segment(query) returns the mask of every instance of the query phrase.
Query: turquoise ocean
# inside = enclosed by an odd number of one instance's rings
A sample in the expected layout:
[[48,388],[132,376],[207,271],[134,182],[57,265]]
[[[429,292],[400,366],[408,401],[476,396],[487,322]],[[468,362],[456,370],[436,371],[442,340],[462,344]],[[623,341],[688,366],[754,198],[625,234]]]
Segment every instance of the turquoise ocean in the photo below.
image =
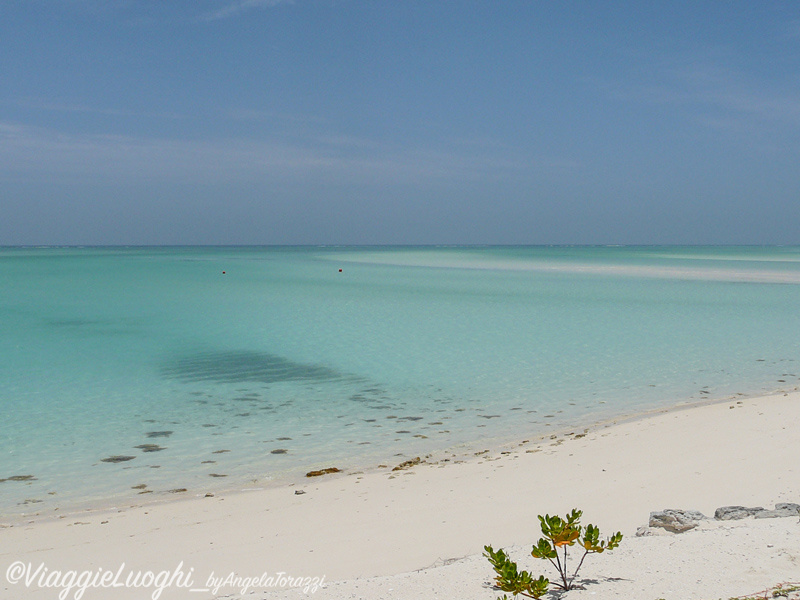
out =
[[794,389],[800,384],[800,247],[234,247],[0,248],[0,517],[173,497],[169,490],[186,489],[186,495],[263,486],[324,467],[367,468],[446,450],[490,445],[584,427],[603,420],[699,401],[758,395]]

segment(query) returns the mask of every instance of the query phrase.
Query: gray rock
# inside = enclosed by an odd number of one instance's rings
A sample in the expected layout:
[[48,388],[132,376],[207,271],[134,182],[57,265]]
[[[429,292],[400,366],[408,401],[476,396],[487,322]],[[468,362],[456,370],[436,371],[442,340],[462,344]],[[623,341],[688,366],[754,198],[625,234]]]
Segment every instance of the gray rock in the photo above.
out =
[[782,503],[780,504],[776,504],[775,510],[763,510],[755,513],[754,518],[759,519],[766,518],[792,517],[797,516],[800,509],[800,505],[788,503]]
[[692,510],[674,510],[673,512],[679,513],[683,515],[687,518],[691,519],[695,521],[707,520],[709,518],[702,513],[698,511]]
[[741,506],[726,506],[715,509],[715,520],[734,520],[743,519],[765,510],[763,507],[752,507],[752,508]]
[[661,528],[674,533],[681,533],[697,527],[699,521],[708,518],[699,511],[671,509],[665,509],[664,511],[650,512],[649,527],[654,528]]

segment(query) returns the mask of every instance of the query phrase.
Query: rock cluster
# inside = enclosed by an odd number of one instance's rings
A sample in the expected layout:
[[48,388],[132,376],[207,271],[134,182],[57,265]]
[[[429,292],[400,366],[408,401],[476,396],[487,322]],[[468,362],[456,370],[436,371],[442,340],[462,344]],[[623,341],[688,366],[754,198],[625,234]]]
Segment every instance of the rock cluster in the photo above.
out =
[[742,519],[751,516],[755,518],[769,518],[797,516],[800,511],[800,504],[792,503],[777,503],[774,510],[765,509],[762,507],[754,507],[750,508],[741,506],[727,506],[718,508],[715,512],[715,519],[720,520],[733,520]]
[[[642,536],[659,535],[658,529],[673,533],[682,533],[697,527],[700,522],[710,518],[697,511],[676,509],[666,509],[661,511],[651,512],[648,527],[640,527],[635,535]],[[718,521],[735,520],[751,517],[758,518],[767,518],[790,517],[800,515],[800,504],[794,503],[777,503],[773,511],[762,507],[726,506],[717,508],[713,518]]]

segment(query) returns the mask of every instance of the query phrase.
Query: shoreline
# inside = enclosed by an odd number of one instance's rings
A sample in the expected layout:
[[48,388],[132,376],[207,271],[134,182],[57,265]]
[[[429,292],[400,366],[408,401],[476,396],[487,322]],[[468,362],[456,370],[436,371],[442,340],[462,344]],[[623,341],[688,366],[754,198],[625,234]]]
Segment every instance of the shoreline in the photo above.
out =
[[574,434],[579,439],[592,432],[620,425],[642,421],[658,416],[719,404],[749,400],[755,401],[799,392],[800,387],[794,386],[792,390],[778,389],[750,396],[740,393],[718,398],[683,400],[676,404],[595,420],[588,419],[571,426],[533,433],[527,436],[492,437],[485,441],[474,440],[415,456],[411,453],[401,453],[385,461],[370,460],[368,464],[359,463],[347,465],[342,460],[335,464],[319,462],[312,470],[333,467],[341,469],[334,476],[327,475],[317,479],[304,477],[305,468],[298,468],[274,478],[254,480],[249,485],[241,482],[225,487],[222,483],[174,494],[167,490],[161,490],[141,498],[134,496],[94,499],[66,506],[47,507],[27,513],[0,514],[0,528],[88,515],[112,514],[128,509],[202,500],[210,493],[213,497],[255,493],[276,489],[293,488],[325,479],[333,479],[359,475],[392,474],[392,468],[408,460],[420,457],[421,464],[445,466],[480,460],[482,454],[508,454],[524,446],[531,447],[561,438],[562,442]]
[[[469,457],[421,463],[405,470],[351,471],[253,491],[228,493],[206,498],[177,498],[141,505],[65,515],[61,518],[42,517],[0,526],[2,568],[16,560],[45,563],[50,569],[110,569],[123,562],[131,567],[156,570],[171,568],[180,560],[199,574],[213,572],[259,573],[280,571],[305,576],[325,576],[328,582],[368,577],[395,576],[481,553],[485,543],[500,547],[527,546],[538,534],[537,514],[562,514],[575,507],[584,510],[584,522],[597,524],[605,535],[620,529],[630,542],[637,528],[647,523],[649,512],[669,508],[694,509],[712,515],[715,507],[734,504],[770,506],[778,502],[800,502],[799,441],[791,429],[800,421],[800,391],[760,397],[706,401],[603,422],[583,432],[498,447]],[[210,598],[214,596],[172,590],[168,598]],[[52,598],[52,590],[27,590],[25,597]],[[489,580],[491,572],[487,562],[481,573]],[[123,590],[109,598],[127,598]]]

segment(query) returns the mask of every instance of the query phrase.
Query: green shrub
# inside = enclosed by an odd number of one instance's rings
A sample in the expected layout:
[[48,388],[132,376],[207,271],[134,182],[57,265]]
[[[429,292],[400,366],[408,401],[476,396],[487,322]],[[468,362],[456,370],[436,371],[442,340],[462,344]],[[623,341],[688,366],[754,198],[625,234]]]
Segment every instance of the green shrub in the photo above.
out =
[[[553,585],[562,590],[566,591],[575,588],[575,579],[587,555],[612,550],[620,545],[623,535],[618,532],[606,540],[600,540],[600,530],[591,524],[584,527],[580,525],[581,511],[575,509],[564,518],[554,515],[538,516],[543,536],[532,549],[531,555],[535,558],[548,560],[558,572],[560,581],[555,581]],[[547,592],[550,581],[542,576],[535,580],[528,571],[519,571],[517,566],[502,549],[495,552],[491,546],[485,546],[485,555],[492,565],[496,574],[495,582],[502,591],[511,592],[514,597],[519,594],[532,598],[539,598]],[[583,553],[574,571],[570,574],[568,564],[569,555],[568,548],[577,544],[583,548]]]
[[495,552],[491,546],[485,546],[485,554],[497,574],[495,580],[497,585],[502,591],[511,592],[515,597],[519,594],[533,598],[539,598],[546,593],[550,581],[542,576],[534,580],[528,571],[519,572],[516,563],[510,560],[502,549]]

